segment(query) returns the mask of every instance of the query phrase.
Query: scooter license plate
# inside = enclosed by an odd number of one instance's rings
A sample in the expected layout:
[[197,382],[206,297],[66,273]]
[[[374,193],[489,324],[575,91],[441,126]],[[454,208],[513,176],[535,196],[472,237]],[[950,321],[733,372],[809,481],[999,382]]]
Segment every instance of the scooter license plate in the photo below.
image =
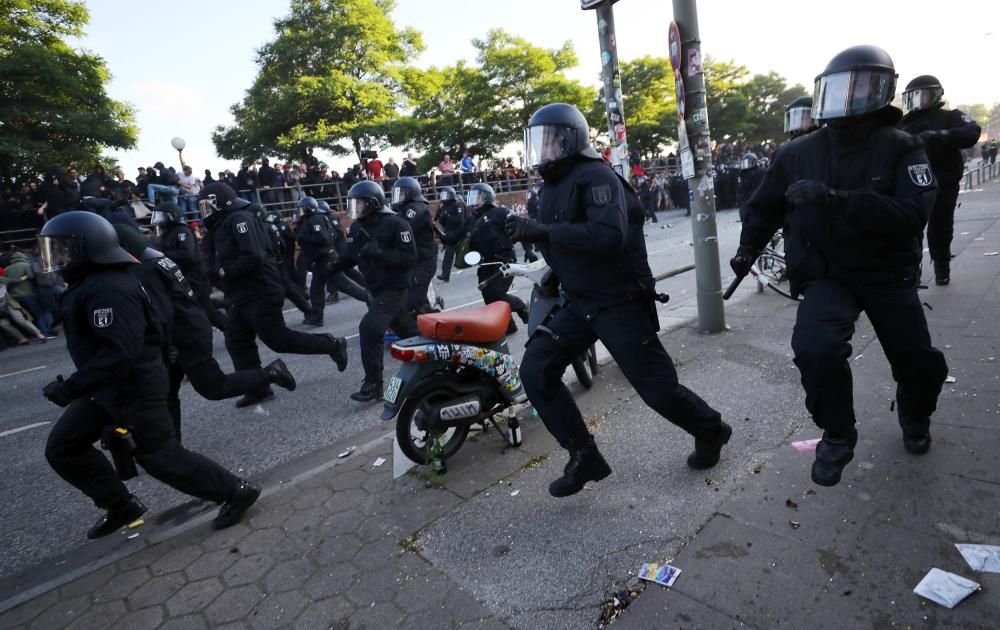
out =
[[404,382],[399,377],[393,376],[390,380],[384,392],[384,402],[394,405]]

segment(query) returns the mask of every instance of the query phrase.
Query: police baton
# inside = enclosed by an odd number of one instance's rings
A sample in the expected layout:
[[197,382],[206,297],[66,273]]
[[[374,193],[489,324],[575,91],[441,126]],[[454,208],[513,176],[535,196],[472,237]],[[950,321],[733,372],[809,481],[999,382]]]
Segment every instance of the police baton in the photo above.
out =
[[723,295],[723,300],[728,300],[732,295],[743,280],[748,274],[742,274],[735,277]]

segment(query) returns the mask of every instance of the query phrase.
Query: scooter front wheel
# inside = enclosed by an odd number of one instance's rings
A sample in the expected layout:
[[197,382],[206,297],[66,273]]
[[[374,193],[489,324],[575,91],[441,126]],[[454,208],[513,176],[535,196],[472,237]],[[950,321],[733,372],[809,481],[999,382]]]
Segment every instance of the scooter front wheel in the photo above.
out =
[[571,364],[575,374],[580,384],[589,390],[593,385],[593,378],[597,371],[596,349],[593,345],[589,349],[573,360]]
[[[442,388],[428,388],[404,403],[398,415],[396,425],[396,437],[400,448],[407,457],[419,464],[426,464],[428,447],[433,436],[431,432],[421,430],[418,426],[418,421],[425,408],[445,403],[455,398],[452,391]],[[468,424],[455,427],[450,427],[440,435],[443,442],[443,456],[446,460],[456,453],[467,438],[470,428]]]

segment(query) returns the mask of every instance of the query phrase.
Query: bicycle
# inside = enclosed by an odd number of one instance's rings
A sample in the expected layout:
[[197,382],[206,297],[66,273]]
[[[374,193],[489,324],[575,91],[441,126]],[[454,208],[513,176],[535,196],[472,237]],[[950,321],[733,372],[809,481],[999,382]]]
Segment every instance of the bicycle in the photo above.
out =
[[[784,244],[782,235],[779,231],[771,239],[758,258],[751,266],[749,273],[757,282],[758,292],[763,292],[764,288],[768,287],[780,295],[796,301],[801,298],[793,296],[787,286],[787,275],[784,254]],[[738,276],[732,282],[723,296],[724,300],[728,300],[745,276]]]

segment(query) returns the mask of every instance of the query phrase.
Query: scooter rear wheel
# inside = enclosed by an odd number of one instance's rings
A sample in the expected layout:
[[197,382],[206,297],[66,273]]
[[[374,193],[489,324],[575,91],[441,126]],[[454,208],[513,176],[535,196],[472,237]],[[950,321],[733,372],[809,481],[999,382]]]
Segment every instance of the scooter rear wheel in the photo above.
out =
[[[396,437],[400,448],[406,456],[419,464],[427,464],[427,447],[433,435],[418,428],[417,421],[425,406],[444,403],[455,398],[454,392],[446,388],[430,386],[418,393],[403,404],[398,415],[396,425]],[[467,438],[470,428],[468,424],[449,428],[443,433],[443,456],[446,460],[456,453]]]
[[575,374],[580,384],[589,390],[593,385],[593,378],[597,371],[596,349],[593,345],[588,350],[573,360],[571,364]]

